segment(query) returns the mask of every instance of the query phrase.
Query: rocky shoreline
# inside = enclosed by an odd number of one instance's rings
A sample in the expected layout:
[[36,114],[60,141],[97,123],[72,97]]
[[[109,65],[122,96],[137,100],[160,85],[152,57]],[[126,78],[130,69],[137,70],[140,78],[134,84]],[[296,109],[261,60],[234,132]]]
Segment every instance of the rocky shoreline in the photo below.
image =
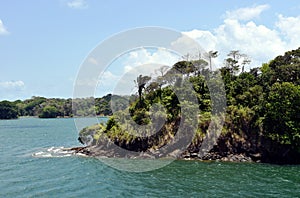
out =
[[116,150],[109,150],[100,148],[97,146],[87,146],[85,147],[76,147],[69,149],[75,152],[77,154],[83,155],[89,157],[112,158],[117,158],[140,159],[151,159],[168,158],[172,158],[180,160],[190,160],[209,161],[232,162],[260,162],[259,157],[257,155],[252,157],[248,156],[245,154],[230,154],[226,156],[222,156],[218,153],[214,152],[210,152],[200,158],[199,153],[188,153],[182,154],[178,156],[174,156],[172,153],[165,156],[162,155],[158,152],[153,151],[141,152],[137,152],[134,154],[125,154],[116,152]]
[[217,153],[211,152],[209,152],[209,153],[201,157],[199,157],[198,153],[190,153],[189,155],[185,155],[182,159],[189,160],[195,160],[212,161],[230,162],[260,162],[259,160],[255,160],[250,157],[245,155],[246,154],[230,154],[226,156],[222,156]]
[[112,142],[103,142],[90,146],[71,148],[75,153],[86,156],[94,157],[109,158],[148,159],[156,159],[167,158],[187,160],[213,161],[232,162],[250,162],[278,164],[300,164],[300,153],[293,149],[288,145],[281,145],[273,142],[269,139],[260,139],[260,142],[251,141],[252,138],[244,139],[246,138],[236,138],[231,134],[227,134],[223,136],[220,136],[216,144],[210,151],[203,155],[199,155],[199,148],[201,148],[201,143],[191,145],[183,152],[179,149],[174,149],[172,152],[161,149],[155,150],[151,148],[144,151],[130,151],[129,146],[125,144],[120,146]]

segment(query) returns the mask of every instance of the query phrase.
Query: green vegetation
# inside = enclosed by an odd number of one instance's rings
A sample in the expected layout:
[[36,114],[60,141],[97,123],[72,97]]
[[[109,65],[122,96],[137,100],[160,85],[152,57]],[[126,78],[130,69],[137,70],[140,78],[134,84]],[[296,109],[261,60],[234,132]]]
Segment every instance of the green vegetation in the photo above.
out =
[[59,112],[57,108],[54,106],[47,106],[43,108],[41,113],[39,115],[40,118],[56,118]]
[[[224,127],[217,146],[213,148],[220,156],[225,156],[231,153],[237,154],[242,153],[248,156],[255,156],[259,153],[264,156],[261,160],[275,162],[277,157],[288,163],[299,163],[300,149],[300,48],[287,52],[282,56],[277,57],[268,63],[263,64],[260,68],[254,68],[249,71],[244,70],[245,65],[250,63],[249,59],[238,51],[230,51],[223,67],[216,71],[209,69],[211,64],[203,60],[181,61],[168,70],[161,68],[162,75],[154,79],[146,76],[138,76],[136,82],[138,89],[138,97],[132,101],[127,109],[116,112],[106,124],[85,129],[79,134],[82,139],[88,134],[94,138],[93,145],[100,145],[103,139],[108,138],[117,145],[129,150],[140,151],[154,150],[163,146],[173,139],[176,134],[181,119],[184,114],[181,110],[182,102],[180,103],[175,93],[177,88],[184,92],[184,85],[186,81],[192,84],[197,96],[199,112],[199,120],[196,134],[191,144],[187,149],[189,153],[198,152],[204,137],[207,132],[209,124],[213,118],[211,113],[212,109],[212,102],[210,93],[207,85],[210,83],[206,77],[215,75],[220,71],[225,87],[227,104]],[[165,125],[157,132],[153,134],[153,129],[150,124],[156,120],[166,120]],[[164,107],[154,111],[150,109],[155,104],[159,104]],[[221,96],[214,96],[215,100],[223,100]],[[217,52],[211,52],[213,58],[217,56]],[[222,82],[213,82],[217,85]]]
[[0,103],[0,119],[16,119],[18,116],[18,112],[17,107],[14,103],[7,101],[3,101],[1,102]]
[[112,111],[110,102],[113,97],[113,101],[119,105],[115,108],[119,110],[123,108],[127,101],[124,97],[116,96],[109,94],[101,98],[94,98],[76,99],[72,100],[71,98],[67,99],[37,97],[35,97],[23,101],[19,100],[13,102],[5,101],[0,102],[0,119],[15,119],[21,116],[33,116],[41,118],[71,117],[76,116],[93,116],[97,115],[102,116],[107,116],[112,115]]

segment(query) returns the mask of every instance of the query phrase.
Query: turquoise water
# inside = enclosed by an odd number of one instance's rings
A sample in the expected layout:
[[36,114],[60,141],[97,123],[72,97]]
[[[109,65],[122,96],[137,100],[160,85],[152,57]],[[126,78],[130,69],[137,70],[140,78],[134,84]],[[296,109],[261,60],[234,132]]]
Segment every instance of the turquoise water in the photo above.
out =
[[[300,166],[283,166],[263,164],[239,163],[202,162],[192,161],[175,161],[166,167],[148,172],[138,173],[126,172],[114,169],[97,159],[71,155],[62,151],[62,147],[81,146],[77,141],[78,132],[75,127],[73,119],[49,119],[24,118],[17,120],[0,120],[0,197],[300,197]],[[140,161],[146,165],[148,161]]]

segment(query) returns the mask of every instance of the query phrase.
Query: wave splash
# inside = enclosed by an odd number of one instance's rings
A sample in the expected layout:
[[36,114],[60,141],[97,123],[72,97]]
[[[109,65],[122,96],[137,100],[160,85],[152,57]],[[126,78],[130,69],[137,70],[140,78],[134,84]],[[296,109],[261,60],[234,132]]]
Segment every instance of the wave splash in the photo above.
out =
[[32,154],[33,157],[42,158],[53,158],[64,157],[68,157],[76,155],[78,155],[79,154],[75,152],[75,150],[70,149],[72,148],[58,147],[51,147],[42,151],[36,152]]

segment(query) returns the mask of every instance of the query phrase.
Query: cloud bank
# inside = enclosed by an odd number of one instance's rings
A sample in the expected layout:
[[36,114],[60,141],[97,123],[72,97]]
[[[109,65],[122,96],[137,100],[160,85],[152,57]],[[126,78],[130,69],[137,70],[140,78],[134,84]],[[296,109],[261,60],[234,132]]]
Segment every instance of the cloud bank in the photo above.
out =
[[23,81],[3,81],[5,82],[0,82],[0,89],[8,89],[6,90],[15,89],[20,89],[24,87],[25,85]]
[[252,19],[259,17],[261,13],[269,8],[269,5],[259,5],[250,7],[242,8],[232,11],[227,11],[222,24],[211,31],[195,29],[191,31],[187,31],[183,33],[198,41],[202,47],[208,51],[213,50],[219,51],[220,55],[216,60],[216,64],[221,65],[227,54],[232,50],[240,50],[240,52],[248,55],[252,61],[248,68],[258,67],[263,63],[267,62],[286,51],[298,48],[300,45],[300,16],[296,17],[287,17],[280,14],[277,14],[273,28],[269,28],[262,24],[255,23]]

